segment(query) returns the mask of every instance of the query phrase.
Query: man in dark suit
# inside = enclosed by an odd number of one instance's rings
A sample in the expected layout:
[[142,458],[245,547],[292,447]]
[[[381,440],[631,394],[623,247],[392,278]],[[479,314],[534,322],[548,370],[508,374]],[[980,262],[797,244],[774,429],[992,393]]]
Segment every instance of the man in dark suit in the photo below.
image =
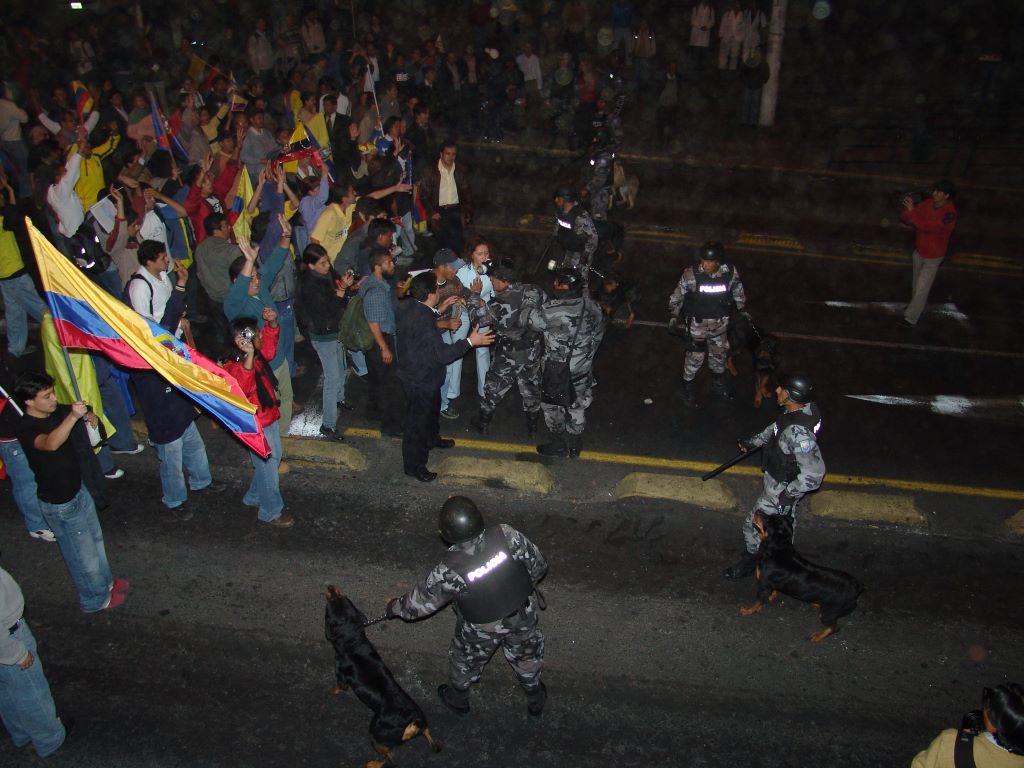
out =
[[350,116],[337,112],[337,98],[333,95],[329,95],[323,98],[323,109],[332,158],[337,166],[339,158],[343,157],[348,138],[348,127],[351,122]]
[[428,218],[428,225],[435,235],[437,248],[448,247],[460,254],[463,249],[463,229],[471,223],[473,212],[473,201],[470,183],[470,172],[460,164],[456,164],[457,148],[454,142],[448,141],[441,144],[436,161],[428,163],[421,178],[420,197]]
[[452,295],[438,308],[439,293],[434,271],[427,271],[414,276],[409,288],[409,298],[399,303],[397,312],[398,376],[406,396],[406,409],[402,449],[405,474],[424,482],[436,479],[436,473],[428,470],[426,464],[431,448],[452,448],[455,440],[439,437],[440,389],[444,381],[446,365],[466,354],[470,348],[493,344],[494,332],[482,333],[474,327],[466,339],[450,344],[444,343],[437,324],[440,320],[438,312],[446,309],[459,298]]

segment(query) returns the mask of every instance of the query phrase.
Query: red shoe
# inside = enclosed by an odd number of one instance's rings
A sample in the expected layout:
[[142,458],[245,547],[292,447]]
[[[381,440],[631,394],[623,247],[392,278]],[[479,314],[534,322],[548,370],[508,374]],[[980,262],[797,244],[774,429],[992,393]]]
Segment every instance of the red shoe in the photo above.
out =
[[130,583],[128,580],[120,578],[115,579],[111,588],[111,592],[126,592],[130,587]]
[[104,610],[111,610],[121,605],[126,599],[126,594],[123,592],[113,592],[111,595],[108,603]]

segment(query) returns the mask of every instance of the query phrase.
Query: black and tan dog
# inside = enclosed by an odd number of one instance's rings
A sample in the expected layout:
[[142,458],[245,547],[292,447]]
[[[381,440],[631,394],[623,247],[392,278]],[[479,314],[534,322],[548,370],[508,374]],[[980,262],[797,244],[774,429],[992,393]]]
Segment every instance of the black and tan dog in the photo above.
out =
[[732,376],[737,376],[738,372],[733,359],[734,355],[744,349],[751,357],[754,374],[754,407],[760,408],[766,397],[770,403],[775,401],[771,383],[782,363],[781,342],[774,334],[762,332],[747,312],[741,311],[731,314],[728,330],[730,352],[726,361],[727,367]]
[[423,711],[398,683],[363,630],[367,620],[359,609],[333,586],[328,586],[325,595],[327,602],[325,613],[325,636],[334,647],[336,682],[335,695],[351,688],[360,701],[374,712],[369,729],[375,750],[380,758],[366,763],[366,768],[381,768],[392,764],[391,750],[421,734],[436,753],[442,749],[441,744],[431,737]]
[[745,617],[760,612],[766,603],[772,602],[779,592],[803,601],[815,604],[819,610],[819,618],[826,628],[810,635],[811,641],[817,642],[838,631],[838,619],[848,615],[856,608],[863,586],[858,580],[848,573],[814,564],[802,557],[793,547],[793,523],[789,515],[766,515],[756,511],[753,523],[761,539],[756,575],[758,585],[757,600],[754,604],[740,609],[740,614]]

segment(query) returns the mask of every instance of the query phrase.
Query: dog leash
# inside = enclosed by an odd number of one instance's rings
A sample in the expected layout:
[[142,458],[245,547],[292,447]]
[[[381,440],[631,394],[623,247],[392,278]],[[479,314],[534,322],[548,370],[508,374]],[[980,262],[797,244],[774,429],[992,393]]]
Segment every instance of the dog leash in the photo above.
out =
[[369,620],[361,626],[364,628],[364,629],[375,624],[390,618],[390,617],[386,611],[385,613],[376,618]]

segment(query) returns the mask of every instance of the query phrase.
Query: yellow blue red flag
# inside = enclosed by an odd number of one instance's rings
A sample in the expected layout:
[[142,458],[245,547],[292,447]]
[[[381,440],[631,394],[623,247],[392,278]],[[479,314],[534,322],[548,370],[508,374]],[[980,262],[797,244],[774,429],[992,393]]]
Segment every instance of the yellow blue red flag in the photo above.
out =
[[219,421],[250,449],[266,458],[270,452],[263,430],[255,414],[256,406],[249,401],[234,378],[158,324],[145,318],[99,287],[65,257],[26,218],[26,224],[56,331],[62,345],[100,351],[118,365],[132,369],[153,370]]

